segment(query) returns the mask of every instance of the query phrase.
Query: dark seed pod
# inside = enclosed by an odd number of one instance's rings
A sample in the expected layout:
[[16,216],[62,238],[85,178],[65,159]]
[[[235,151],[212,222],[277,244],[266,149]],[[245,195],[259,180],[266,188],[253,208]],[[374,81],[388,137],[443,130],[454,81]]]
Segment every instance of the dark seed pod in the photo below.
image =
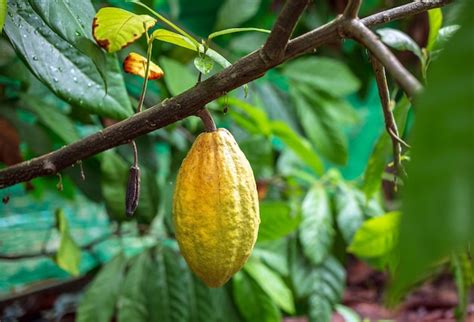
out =
[[138,205],[139,198],[140,194],[140,168],[137,166],[131,166],[130,169],[127,187],[126,196],[126,215],[129,217],[133,215]]

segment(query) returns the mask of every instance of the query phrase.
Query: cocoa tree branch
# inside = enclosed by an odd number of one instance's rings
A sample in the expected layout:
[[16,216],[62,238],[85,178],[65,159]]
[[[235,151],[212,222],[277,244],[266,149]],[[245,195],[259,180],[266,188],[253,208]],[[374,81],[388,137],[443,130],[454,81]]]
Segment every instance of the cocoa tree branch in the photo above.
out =
[[278,16],[270,34],[261,51],[263,59],[268,61],[269,65],[270,63],[282,61],[287,45],[295,27],[301,15],[309,2],[309,0],[288,0]]
[[385,123],[385,127],[388,134],[392,141],[393,157],[394,161],[393,162],[396,175],[400,166],[401,152],[402,151],[400,143],[398,140],[399,137],[397,125],[392,111],[389,93],[389,90],[384,67],[378,59],[372,55],[371,57],[371,61],[374,72],[379,94]]
[[343,27],[344,32],[362,44],[381,62],[403,89],[410,97],[413,97],[422,90],[422,85],[399,61],[395,56],[382,42],[377,36],[358,19],[344,20]]
[[346,18],[353,19],[357,18],[360,8],[362,1],[363,0],[349,0],[347,5],[346,6],[343,14]]
[[[273,66],[268,65],[262,60],[261,50],[258,50],[240,59],[231,66],[200,83],[185,92],[170,99],[166,99],[155,106],[82,139],[55,151],[4,169],[0,171],[0,188],[4,188],[21,182],[25,182],[40,176],[52,175],[75,163],[116,146],[124,144],[137,137],[176,122],[194,114],[206,104],[234,89],[260,77]],[[330,41],[341,39],[339,27],[345,20],[338,18],[323,26],[291,40],[288,45],[281,63],[308,52]],[[368,26],[405,17],[419,12],[446,5],[451,1],[446,0],[442,1],[421,2],[414,6],[410,4],[394,9],[381,12],[360,21]]]

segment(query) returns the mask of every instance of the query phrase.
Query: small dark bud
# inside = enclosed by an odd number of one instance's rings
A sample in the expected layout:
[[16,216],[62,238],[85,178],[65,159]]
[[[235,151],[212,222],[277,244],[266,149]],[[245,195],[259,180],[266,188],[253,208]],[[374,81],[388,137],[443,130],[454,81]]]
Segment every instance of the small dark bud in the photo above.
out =
[[10,198],[8,195],[6,197],[5,195],[2,199],[3,204],[7,204],[9,202]]
[[129,217],[133,215],[138,205],[139,198],[140,194],[140,170],[138,166],[131,166],[130,169],[127,187],[126,194],[126,215]]

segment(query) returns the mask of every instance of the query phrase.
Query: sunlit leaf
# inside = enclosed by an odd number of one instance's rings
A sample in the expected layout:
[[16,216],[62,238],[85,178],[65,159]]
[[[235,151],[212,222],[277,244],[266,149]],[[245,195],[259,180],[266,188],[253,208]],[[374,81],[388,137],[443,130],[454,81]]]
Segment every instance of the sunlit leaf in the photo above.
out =
[[195,51],[197,51],[196,45],[188,38],[187,37],[177,33],[164,29],[158,29],[154,31],[153,31],[152,35],[153,39],[159,40],[179,46],[185,48]]
[[269,33],[272,31],[265,29],[258,28],[254,28],[248,27],[250,28],[232,28],[226,29],[211,33],[208,37],[208,39],[212,39],[216,37],[228,34],[235,33],[251,31],[255,31],[265,33]]
[[122,9],[113,7],[106,7],[100,9],[95,16],[93,22],[93,36],[98,44],[109,52],[115,52],[127,46],[142,36],[147,30],[155,25],[156,21],[157,20],[147,15],[138,15]]
[[7,0],[0,0],[0,33],[2,32],[4,23],[5,22],[5,18],[7,13]]
[[[132,74],[137,75],[143,78],[145,78],[147,60],[148,59],[138,54],[133,52],[128,54],[124,61],[123,66],[125,72]],[[164,73],[160,67],[154,63],[150,61],[148,75],[148,79],[152,80],[157,79],[163,77]]]
[[433,47],[435,43],[438,36],[439,31],[442,25],[443,20],[443,16],[441,8],[435,8],[428,11],[429,23],[429,34],[426,47],[429,52]]
[[60,236],[60,245],[54,257],[54,259],[58,266],[70,274],[76,276],[80,274],[79,267],[81,255],[81,251],[79,247],[71,236],[68,222],[66,217],[62,209],[58,209],[55,213],[56,221],[56,226],[59,232]]

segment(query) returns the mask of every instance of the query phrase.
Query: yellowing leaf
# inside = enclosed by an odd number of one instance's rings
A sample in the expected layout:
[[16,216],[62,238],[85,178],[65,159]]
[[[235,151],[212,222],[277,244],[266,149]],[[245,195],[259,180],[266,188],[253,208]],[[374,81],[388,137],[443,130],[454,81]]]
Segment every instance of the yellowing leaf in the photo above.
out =
[[[143,78],[145,78],[147,59],[139,54],[132,52],[125,59],[123,65],[124,71],[128,73],[140,76]],[[164,74],[163,70],[159,66],[154,63],[150,61],[150,64],[148,74],[148,79],[152,80],[161,78]]]
[[54,257],[54,259],[58,266],[70,274],[76,276],[80,274],[79,267],[81,254],[81,250],[74,240],[70,234],[69,227],[66,217],[62,209],[58,209],[55,214],[56,218],[56,224],[60,234],[61,238],[59,249]]
[[99,10],[93,20],[93,34],[94,38],[98,44],[109,52],[115,52],[127,46],[139,38],[151,27],[155,25],[156,21],[157,20],[147,15],[137,15],[122,9],[110,7],[106,7]]

